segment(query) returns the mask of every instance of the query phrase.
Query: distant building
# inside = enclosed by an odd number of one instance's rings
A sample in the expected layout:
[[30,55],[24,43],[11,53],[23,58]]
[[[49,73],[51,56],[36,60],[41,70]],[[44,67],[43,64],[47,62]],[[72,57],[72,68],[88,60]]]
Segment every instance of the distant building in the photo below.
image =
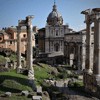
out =
[[[47,23],[45,27],[38,30],[37,39],[38,40],[37,43],[39,49],[39,53],[42,57],[47,55],[46,61],[48,57],[50,63],[51,61],[54,64],[59,63],[63,63],[61,64],[65,63],[70,65],[74,67],[75,66],[77,66],[79,70],[80,69],[84,69],[85,65],[85,58],[86,54],[85,56],[86,51],[85,53],[86,47],[86,30],[82,30],[78,32],[73,31],[73,29],[69,28],[69,26],[68,25],[64,25],[63,22],[63,18],[59,12],[58,13],[57,7],[54,3],[53,8],[51,12],[48,16],[47,19]],[[91,48],[92,50],[93,48],[93,42],[92,43]],[[92,34],[92,42],[93,41],[93,36]],[[93,54],[94,53],[90,54],[93,55]],[[93,33],[93,29],[92,32]]]
[[[7,49],[5,48],[8,48],[15,52],[17,51],[17,31],[16,27],[9,27],[7,28],[3,28],[0,32],[0,46],[1,50],[3,48]],[[26,29],[24,26],[21,30],[21,53],[25,54],[27,42],[27,34]],[[33,33],[33,38],[32,45],[35,46],[35,40],[34,35]],[[34,27],[33,30],[36,31],[36,27]]]

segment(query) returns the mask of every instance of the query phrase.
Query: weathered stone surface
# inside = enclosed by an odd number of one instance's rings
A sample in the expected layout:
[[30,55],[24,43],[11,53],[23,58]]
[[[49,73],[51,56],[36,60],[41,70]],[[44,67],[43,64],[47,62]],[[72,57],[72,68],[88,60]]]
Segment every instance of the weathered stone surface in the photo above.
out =
[[7,97],[11,97],[12,93],[10,92],[6,92],[5,95]]
[[23,91],[22,90],[21,95],[28,96],[29,94],[29,92],[27,91]]
[[34,96],[33,95],[32,100],[42,100],[42,97],[40,96]]
[[36,89],[37,95],[42,95],[42,87],[41,86],[37,86]]

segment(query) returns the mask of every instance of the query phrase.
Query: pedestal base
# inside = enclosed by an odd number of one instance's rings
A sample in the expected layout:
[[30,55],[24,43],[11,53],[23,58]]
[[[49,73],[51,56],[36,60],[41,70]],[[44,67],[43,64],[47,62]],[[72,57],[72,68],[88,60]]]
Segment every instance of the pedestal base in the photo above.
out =
[[30,70],[28,72],[28,79],[30,80],[34,80],[34,71]]
[[99,98],[100,98],[100,77],[98,75],[98,77],[92,74],[85,72],[84,71],[83,78],[84,86],[86,91],[90,93]]
[[34,71],[30,70],[28,72],[28,77],[29,83],[33,90],[36,90],[36,86],[34,80],[35,79],[34,76]]
[[17,67],[17,73],[21,73],[22,66],[18,66],[20,67]]

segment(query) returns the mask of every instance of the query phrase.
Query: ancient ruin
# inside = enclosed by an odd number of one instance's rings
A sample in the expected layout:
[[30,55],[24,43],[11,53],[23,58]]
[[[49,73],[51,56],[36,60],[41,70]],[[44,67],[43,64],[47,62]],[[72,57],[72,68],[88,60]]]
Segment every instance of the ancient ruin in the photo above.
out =
[[[90,92],[92,92],[92,93],[100,98],[100,8],[93,8],[95,9],[90,9],[83,11],[82,10],[82,14],[85,14],[86,30],[86,63],[84,73],[84,81],[83,79],[84,83],[85,89]],[[90,69],[92,69],[91,67],[91,35],[90,28],[92,23],[94,23],[94,51],[92,51],[94,53],[93,58],[93,71]]]
[[21,28],[22,26],[26,26],[27,30],[27,53],[26,64],[27,62],[26,66],[28,69],[28,76],[30,80],[34,80],[34,76],[33,63],[33,59],[32,55],[33,57],[32,44],[32,32],[33,34],[32,27],[32,22],[33,16],[28,16],[27,15],[26,20],[19,20],[17,28],[17,33],[18,31],[17,37],[18,35],[17,44],[17,54],[18,52],[17,57],[17,71],[19,74],[20,70],[21,68],[22,70],[21,61],[21,48],[20,50],[21,46],[21,40],[20,36]]

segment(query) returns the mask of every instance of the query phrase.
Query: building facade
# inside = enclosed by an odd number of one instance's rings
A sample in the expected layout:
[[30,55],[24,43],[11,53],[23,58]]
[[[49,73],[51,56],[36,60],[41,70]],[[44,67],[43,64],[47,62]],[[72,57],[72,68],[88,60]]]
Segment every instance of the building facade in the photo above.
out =
[[[17,28],[15,27],[7,27],[9,28],[2,29],[0,32],[0,48],[3,49],[1,48],[10,49],[15,52],[17,51]],[[23,27],[21,30],[21,36],[20,34],[21,38],[21,53],[24,54],[25,54],[27,42],[27,33],[25,28]],[[35,39],[33,34],[33,38],[32,45],[35,46]]]
[[[59,61],[63,60],[62,63],[65,63],[74,67],[77,67],[79,69],[84,69],[85,67],[86,50],[86,29],[82,30],[78,32],[73,31],[68,25],[64,25],[63,22],[63,18],[59,12],[58,13],[57,7],[54,3],[52,11],[50,13],[47,18],[47,23],[45,27],[46,28],[39,29],[38,34],[38,47],[40,52],[38,53],[43,54],[44,54],[44,53],[48,55],[49,58],[53,58],[54,61],[54,58],[59,58],[60,60],[55,61],[55,63]],[[94,39],[93,41],[94,31],[92,27],[91,30],[91,35],[92,33],[91,38],[91,61],[93,61],[93,51],[92,53],[94,46]],[[93,63],[91,63],[92,68],[93,67]],[[63,56],[64,59],[62,59],[62,56]]]

